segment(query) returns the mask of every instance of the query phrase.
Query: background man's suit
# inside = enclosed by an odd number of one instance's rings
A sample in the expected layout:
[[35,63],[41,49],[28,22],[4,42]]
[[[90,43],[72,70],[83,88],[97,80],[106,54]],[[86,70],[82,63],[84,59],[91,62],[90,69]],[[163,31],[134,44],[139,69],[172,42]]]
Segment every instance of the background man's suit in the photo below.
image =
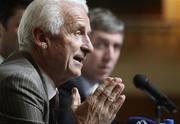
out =
[[[0,118],[0,124],[48,124],[49,114],[49,102],[45,85],[42,81],[37,71],[31,63],[25,58],[21,55],[20,54],[16,54],[5,60],[1,66],[0,64]],[[17,111],[15,110],[18,109]]]

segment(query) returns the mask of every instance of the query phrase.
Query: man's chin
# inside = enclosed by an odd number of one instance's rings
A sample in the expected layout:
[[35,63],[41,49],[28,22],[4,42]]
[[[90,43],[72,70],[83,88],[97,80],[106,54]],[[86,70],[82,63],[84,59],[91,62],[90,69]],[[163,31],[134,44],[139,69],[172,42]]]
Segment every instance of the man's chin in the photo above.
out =
[[99,75],[98,80],[103,80],[109,77],[109,74],[105,74],[100,76]]
[[81,76],[81,70],[79,69],[72,72],[72,77],[75,78]]

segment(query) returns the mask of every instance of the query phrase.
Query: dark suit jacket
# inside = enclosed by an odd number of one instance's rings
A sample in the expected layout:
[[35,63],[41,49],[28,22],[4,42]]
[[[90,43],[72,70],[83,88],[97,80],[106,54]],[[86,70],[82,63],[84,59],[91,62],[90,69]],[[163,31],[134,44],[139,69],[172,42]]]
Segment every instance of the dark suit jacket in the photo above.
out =
[[[74,119],[73,121],[73,116],[70,110],[71,91],[73,87],[79,88],[78,89],[78,90],[80,94],[81,98],[81,102],[84,101],[87,97],[84,92],[84,90],[83,90],[81,85],[78,85],[78,84],[81,80],[82,82],[81,77],[79,77],[74,80],[70,80],[62,85],[63,86],[59,87],[59,91],[60,103],[59,115],[58,120],[58,124],[75,124]],[[113,124],[117,124],[116,120],[115,120],[111,123]]]
[[74,83],[75,82],[69,81],[64,84],[62,85],[64,86],[59,87],[59,92],[60,106],[58,116],[58,124],[75,124],[75,122],[72,115],[70,108],[70,104],[71,100],[70,98],[71,96],[71,91],[74,86],[75,86]]
[[15,54],[6,60],[0,66],[0,124],[48,124],[49,114],[49,102],[47,94],[47,90],[44,85],[45,85],[42,81],[37,71],[31,63],[21,55],[19,54]]

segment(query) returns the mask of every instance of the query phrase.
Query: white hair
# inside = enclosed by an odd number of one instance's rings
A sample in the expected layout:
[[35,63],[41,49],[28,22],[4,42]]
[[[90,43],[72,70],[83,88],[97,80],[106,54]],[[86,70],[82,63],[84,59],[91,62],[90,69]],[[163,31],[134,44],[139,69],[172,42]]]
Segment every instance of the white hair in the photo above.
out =
[[77,4],[84,8],[84,9],[88,14],[88,8],[86,2],[86,0],[34,0],[27,8],[24,13],[21,20],[18,30],[18,38],[19,46],[20,50],[27,50],[33,47],[32,36],[32,29],[36,28],[37,27],[41,28],[44,32],[49,32],[53,35],[58,34],[60,30],[60,28],[64,23],[64,19],[62,11],[63,8],[64,10],[62,3],[72,3]]

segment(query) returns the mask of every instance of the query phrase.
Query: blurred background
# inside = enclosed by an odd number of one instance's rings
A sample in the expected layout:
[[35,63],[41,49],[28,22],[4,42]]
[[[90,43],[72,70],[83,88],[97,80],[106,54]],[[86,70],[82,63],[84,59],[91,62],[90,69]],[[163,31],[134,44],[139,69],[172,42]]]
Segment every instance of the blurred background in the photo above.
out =
[[[121,19],[124,21],[126,26],[124,44],[121,52],[122,52],[117,66],[114,72],[113,71],[113,76],[118,76],[122,77],[125,82],[126,86],[125,93],[127,97],[126,101],[118,115],[120,124],[127,124],[127,118],[131,116],[142,116],[147,117],[151,119],[155,119],[155,106],[153,101],[143,92],[135,88],[132,81],[135,74],[143,74],[147,76],[152,84],[154,86],[165,94],[180,108],[180,0],[88,0],[89,8],[98,7],[102,7],[110,9],[113,12]],[[175,124],[180,124],[180,109],[178,113],[172,114],[165,111],[162,111],[163,114],[162,119],[167,118],[172,118],[175,120]]]

